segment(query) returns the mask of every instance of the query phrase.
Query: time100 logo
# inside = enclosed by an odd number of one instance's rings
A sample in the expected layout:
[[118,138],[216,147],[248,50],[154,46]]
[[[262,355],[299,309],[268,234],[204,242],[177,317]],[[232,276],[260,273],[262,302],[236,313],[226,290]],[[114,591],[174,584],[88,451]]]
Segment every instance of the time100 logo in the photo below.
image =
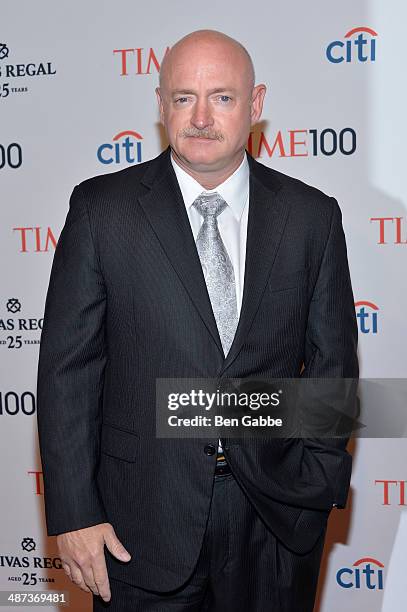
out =
[[4,168],[6,165],[11,168],[15,169],[20,167],[22,164],[22,149],[19,144],[15,142],[5,146],[2,144],[0,144],[0,169]]

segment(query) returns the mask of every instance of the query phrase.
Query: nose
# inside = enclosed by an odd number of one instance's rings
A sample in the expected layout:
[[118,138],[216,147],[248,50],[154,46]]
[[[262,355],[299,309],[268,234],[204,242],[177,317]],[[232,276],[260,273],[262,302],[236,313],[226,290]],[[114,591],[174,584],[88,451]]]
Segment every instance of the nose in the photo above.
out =
[[193,126],[199,129],[203,129],[209,127],[213,125],[213,119],[211,111],[209,104],[207,100],[199,100],[194,104],[193,112],[191,118],[191,122]]

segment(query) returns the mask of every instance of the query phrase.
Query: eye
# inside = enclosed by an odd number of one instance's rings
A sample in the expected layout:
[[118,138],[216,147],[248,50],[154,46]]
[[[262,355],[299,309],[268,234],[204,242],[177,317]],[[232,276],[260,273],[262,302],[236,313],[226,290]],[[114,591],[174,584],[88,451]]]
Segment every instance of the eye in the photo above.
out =
[[188,101],[188,97],[184,96],[175,99],[175,103],[178,104],[184,104]]
[[231,101],[231,97],[227,95],[220,95],[219,98],[218,98],[221,103],[227,103]]

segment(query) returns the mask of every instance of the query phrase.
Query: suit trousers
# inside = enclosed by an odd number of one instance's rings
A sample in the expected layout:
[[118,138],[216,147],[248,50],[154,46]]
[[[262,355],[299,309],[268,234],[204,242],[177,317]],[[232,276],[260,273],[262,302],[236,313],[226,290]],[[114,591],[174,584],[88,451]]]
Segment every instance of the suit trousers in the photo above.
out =
[[320,564],[325,536],[323,531],[312,551],[304,555],[294,554],[282,545],[265,525],[233,475],[215,477],[209,516],[200,554],[196,567],[186,583],[174,591],[164,593],[148,591],[111,578],[111,600],[107,603],[97,596],[93,596],[93,612],[108,610],[112,612],[298,612],[312,612],[314,604]]

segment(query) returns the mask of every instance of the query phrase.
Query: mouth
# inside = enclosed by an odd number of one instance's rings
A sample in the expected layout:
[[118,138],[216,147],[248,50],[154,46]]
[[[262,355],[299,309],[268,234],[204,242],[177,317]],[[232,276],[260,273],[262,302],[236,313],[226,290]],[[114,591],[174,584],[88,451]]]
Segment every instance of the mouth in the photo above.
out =
[[195,140],[199,140],[212,141],[217,140],[219,139],[211,137],[203,136],[190,136],[187,138],[197,139]]

